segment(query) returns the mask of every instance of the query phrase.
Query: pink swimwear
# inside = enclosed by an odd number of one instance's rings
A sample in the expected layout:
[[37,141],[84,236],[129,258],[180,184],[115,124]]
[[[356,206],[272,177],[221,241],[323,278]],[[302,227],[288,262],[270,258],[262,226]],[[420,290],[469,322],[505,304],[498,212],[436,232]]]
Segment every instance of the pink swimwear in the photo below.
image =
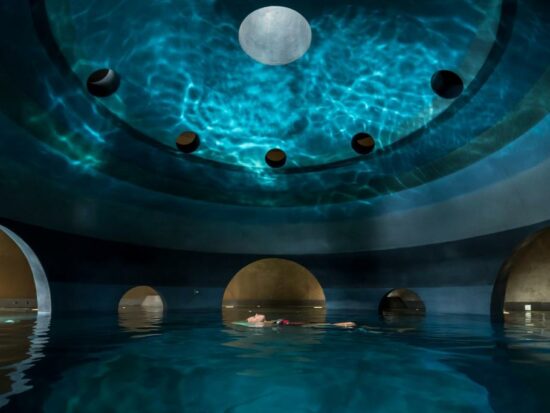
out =
[[300,322],[292,322],[286,319],[279,319],[274,322],[278,325],[291,326],[301,326],[305,324],[306,323]]

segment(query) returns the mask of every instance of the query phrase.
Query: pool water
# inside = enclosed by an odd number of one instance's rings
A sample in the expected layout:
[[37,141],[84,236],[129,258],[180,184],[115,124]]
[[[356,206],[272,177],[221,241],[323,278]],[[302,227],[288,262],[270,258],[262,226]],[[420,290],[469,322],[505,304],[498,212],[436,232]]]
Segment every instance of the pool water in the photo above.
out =
[[182,312],[76,316],[56,315],[53,319],[3,315],[0,327],[0,411],[63,412],[447,412],[550,412],[550,336],[545,318],[521,318],[503,326],[493,326],[485,316],[432,316],[422,319],[408,317],[380,320],[376,314],[345,312],[328,312],[328,321],[355,319],[363,327],[355,329],[283,327],[251,329],[223,322],[219,311]]

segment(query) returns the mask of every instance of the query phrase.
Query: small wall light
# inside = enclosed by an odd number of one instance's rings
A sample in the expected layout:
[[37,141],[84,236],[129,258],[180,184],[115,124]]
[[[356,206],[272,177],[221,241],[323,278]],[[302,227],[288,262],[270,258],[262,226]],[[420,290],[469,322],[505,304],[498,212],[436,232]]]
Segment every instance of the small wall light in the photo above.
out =
[[194,132],[190,131],[186,131],[181,133],[178,137],[176,141],[176,146],[181,152],[189,154],[195,151],[199,148],[200,144],[200,139],[198,134]]
[[283,167],[286,163],[287,159],[287,155],[286,154],[283,150],[275,148],[266,153],[265,160],[265,161],[270,167],[275,168],[279,168]]

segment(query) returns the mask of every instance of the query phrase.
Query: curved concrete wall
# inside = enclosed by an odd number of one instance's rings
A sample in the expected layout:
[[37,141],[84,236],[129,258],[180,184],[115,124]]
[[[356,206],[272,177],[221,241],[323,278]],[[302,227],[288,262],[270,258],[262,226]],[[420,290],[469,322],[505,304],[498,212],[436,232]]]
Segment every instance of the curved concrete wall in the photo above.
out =
[[[483,45],[476,41],[471,52],[487,58],[487,73],[472,80],[479,88],[465,93],[464,104],[436,125],[430,123],[416,140],[404,143],[403,150],[372,157],[363,162],[299,173],[272,175],[256,171],[254,177],[222,167],[200,168],[201,163],[185,162],[135,138],[102,111],[98,115],[96,102],[87,95],[69,67],[61,69],[37,30],[46,22],[33,21],[33,15],[45,2],[2,2],[2,59],[9,63],[3,66],[0,124],[0,191],[7,201],[0,203],[0,216],[61,231],[115,241],[190,251],[271,255],[326,254],[401,249],[448,242],[520,228],[550,219],[546,186],[550,170],[549,112],[550,100],[550,50],[537,44],[548,37],[549,27],[539,23],[550,11],[544,2],[528,0],[504,9],[501,18],[507,17],[506,39],[493,45],[493,26],[479,31]],[[336,205],[315,201],[338,193],[342,183],[347,184],[344,198],[354,201]],[[294,207],[272,208],[279,197],[295,197]],[[191,188],[182,196],[169,195],[168,180],[177,188]],[[261,207],[236,207],[242,197]],[[389,191],[375,181],[387,181],[395,181]],[[18,31],[18,48],[8,34]],[[228,204],[197,201],[193,199],[217,200]],[[208,196],[225,190],[223,198]],[[373,193],[364,200],[365,189]],[[267,203],[254,203],[259,196]],[[500,52],[493,56],[493,46]]]
[[[0,173],[12,178],[0,181],[0,193],[10,194],[10,202],[0,204],[0,216],[51,228],[94,237],[157,247],[209,252],[263,254],[317,254],[392,249],[446,242],[509,230],[539,223],[550,219],[550,211],[543,206],[550,204],[550,192],[546,189],[550,173],[550,140],[543,137],[550,135],[550,116],[508,148],[454,174],[420,187],[381,197],[369,203],[312,208],[249,208],[204,203],[156,194],[119,182],[116,191],[105,193],[114,184],[109,178],[96,175],[91,186],[88,177],[71,174],[75,187],[87,189],[84,194],[68,187],[52,175],[52,156],[44,149],[32,148],[20,131],[7,130],[13,144],[0,146],[6,156],[21,151],[38,162],[23,167],[18,160],[2,159]],[[28,202],[28,193],[32,193],[39,208]]]
[[[220,308],[226,287],[237,272],[247,265],[267,257],[262,255],[200,253],[144,247],[71,235],[11,221],[0,220],[3,224],[8,225],[30,244],[40,258],[49,277],[53,303],[58,311],[116,311],[120,299],[127,290],[138,285],[151,285],[160,293],[169,309],[196,308]],[[448,243],[403,249],[347,254],[285,256],[277,257],[294,261],[308,269],[322,285],[328,309],[353,308],[376,311],[382,297],[394,288],[410,288],[420,296],[428,309],[428,313],[460,313],[489,314],[493,287],[502,264],[521,241],[542,226],[533,226],[492,235]]]

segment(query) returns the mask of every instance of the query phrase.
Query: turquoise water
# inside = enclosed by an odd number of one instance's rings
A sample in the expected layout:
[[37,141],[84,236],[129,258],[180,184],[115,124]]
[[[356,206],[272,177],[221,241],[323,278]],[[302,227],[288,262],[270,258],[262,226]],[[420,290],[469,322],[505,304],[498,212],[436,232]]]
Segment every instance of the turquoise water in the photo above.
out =
[[383,321],[373,314],[347,312],[329,313],[329,321],[354,319],[364,327],[355,330],[311,329],[292,327],[249,329],[224,323],[218,311],[139,315],[60,317],[40,321],[17,319],[12,323],[0,325],[1,404],[4,411],[62,412],[347,412],[547,412],[550,404],[547,386],[550,381],[550,335],[545,321],[526,320],[503,327],[492,326],[486,317],[466,316],[428,316],[425,320],[408,318]]

